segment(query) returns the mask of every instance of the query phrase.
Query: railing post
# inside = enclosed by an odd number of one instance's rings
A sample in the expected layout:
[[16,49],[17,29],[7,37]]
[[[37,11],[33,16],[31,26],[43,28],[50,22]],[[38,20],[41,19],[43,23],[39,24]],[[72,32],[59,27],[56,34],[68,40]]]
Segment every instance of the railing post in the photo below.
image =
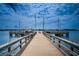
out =
[[11,47],[8,47],[8,51],[7,56],[11,56]]
[[29,35],[26,39],[26,42],[28,45],[29,41]]
[[52,40],[51,37],[53,36],[50,36],[50,40]]
[[73,51],[74,49],[71,45],[70,49]]
[[[74,49],[71,45],[70,49],[73,53]],[[71,53],[70,56],[73,56]]]
[[32,39],[32,35],[30,35],[29,38],[30,41]]
[[55,37],[53,37],[53,43],[55,43]]
[[54,44],[57,44],[57,47],[60,48],[60,41],[57,37],[56,40],[57,43]]
[[28,40],[30,40],[30,36],[28,36]]
[[25,45],[27,41],[26,40],[27,38],[25,36]]
[[20,40],[20,48],[22,48],[22,40]]
[[11,47],[8,47],[8,52],[11,52]]
[[59,49],[60,47],[60,39],[59,41]]

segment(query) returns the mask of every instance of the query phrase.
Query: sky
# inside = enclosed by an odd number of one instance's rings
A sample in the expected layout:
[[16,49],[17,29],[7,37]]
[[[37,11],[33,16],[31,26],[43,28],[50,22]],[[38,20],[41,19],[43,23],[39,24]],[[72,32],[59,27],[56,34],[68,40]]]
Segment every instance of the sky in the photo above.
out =
[[[0,29],[19,29],[17,28],[26,29],[32,29],[30,28],[37,29],[43,29],[43,20],[44,22],[44,28],[47,29],[79,29],[79,4],[77,3],[0,3]],[[36,24],[35,22],[36,19]]]

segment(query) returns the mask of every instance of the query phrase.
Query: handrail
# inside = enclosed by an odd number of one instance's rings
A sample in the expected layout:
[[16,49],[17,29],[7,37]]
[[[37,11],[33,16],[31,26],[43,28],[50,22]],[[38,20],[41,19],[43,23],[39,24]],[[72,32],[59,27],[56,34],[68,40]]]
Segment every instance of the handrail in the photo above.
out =
[[[4,44],[0,46],[0,51],[1,51],[8,48],[8,52],[11,52],[11,46],[19,42],[20,43],[18,47],[15,47],[18,48],[19,47],[22,48],[22,46],[23,43],[28,44],[29,43],[25,41],[29,40],[30,41],[34,36],[36,33],[37,32],[32,32],[34,33],[31,33],[26,36],[24,36],[20,38],[14,40],[10,42]],[[24,41],[22,44],[22,40],[24,40]]]
[[[79,55],[79,54],[76,54],[79,53],[79,44],[76,43],[47,33],[48,33],[44,32],[43,33],[46,37],[48,37],[50,40],[53,40],[54,45],[56,46],[58,44],[57,48],[60,49],[61,51],[63,51],[62,48],[63,45],[65,46],[62,42],[64,42],[66,44],[70,46],[70,49],[68,48],[67,49],[65,48],[67,50],[70,51],[71,53],[68,52],[68,53],[64,52],[64,54],[66,54],[66,55]],[[78,50],[77,53],[74,51],[74,49]],[[69,54],[68,54],[69,53]]]
[[16,43],[17,42],[23,39],[24,38],[29,36],[33,34],[32,33],[28,35],[17,39],[13,41],[12,41],[0,46],[0,50],[9,46]]
[[48,34],[46,34],[52,37],[54,37],[58,39],[67,43],[79,49],[79,44],[76,43],[65,39],[61,38],[60,37]]

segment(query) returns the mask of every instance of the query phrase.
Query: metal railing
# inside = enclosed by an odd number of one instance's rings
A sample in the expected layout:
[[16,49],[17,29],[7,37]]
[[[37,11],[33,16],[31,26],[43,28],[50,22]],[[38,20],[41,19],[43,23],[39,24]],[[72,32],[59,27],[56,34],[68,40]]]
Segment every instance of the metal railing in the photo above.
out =
[[2,56],[6,55],[7,56],[16,55],[20,55],[20,53],[24,50],[25,46],[26,48],[27,46],[33,38],[35,36],[36,32],[32,32],[34,33],[30,33],[29,35],[19,38],[7,43],[0,46],[0,55],[4,55]]
[[45,32],[42,33],[45,35],[48,39],[49,37],[49,39],[53,45],[61,51],[64,55],[71,56],[78,56],[79,54],[79,44],[76,43],[68,40],[66,39],[61,38],[57,36],[49,34]]

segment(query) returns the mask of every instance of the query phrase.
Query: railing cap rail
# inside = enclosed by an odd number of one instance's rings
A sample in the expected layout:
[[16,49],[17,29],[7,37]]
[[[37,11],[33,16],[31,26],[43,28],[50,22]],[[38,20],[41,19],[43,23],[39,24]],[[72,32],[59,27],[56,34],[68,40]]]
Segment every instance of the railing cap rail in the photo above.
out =
[[22,37],[14,40],[10,42],[4,44],[0,46],[0,50],[1,50],[12,45],[26,37],[27,37],[33,34],[33,33],[28,34],[30,35],[24,36]]
[[66,43],[71,45],[78,49],[79,49],[79,44],[76,43],[68,40],[66,39],[61,38],[53,35],[51,35],[47,33],[46,34],[48,35],[56,38],[62,41],[66,42]]

